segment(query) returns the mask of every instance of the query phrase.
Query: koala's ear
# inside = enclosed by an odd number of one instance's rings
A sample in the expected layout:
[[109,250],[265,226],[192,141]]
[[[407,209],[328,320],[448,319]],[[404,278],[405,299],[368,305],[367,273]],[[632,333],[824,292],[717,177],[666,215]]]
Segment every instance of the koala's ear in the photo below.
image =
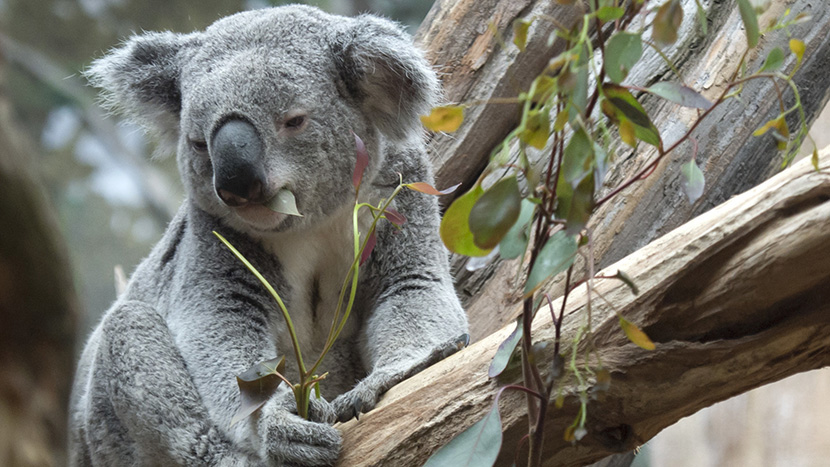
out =
[[85,73],[91,84],[102,89],[104,98],[104,106],[111,110],[120,112],[168,142],[177,140],[179,124],[179,117],[182,105],[179,83],[184,51],[199,41],[198,33],[185,35],[168,32],[148,33],[130,38],[125,43],[94,62]]
[[331,44],[340,77],[343,91],[358,101],[364,113],[385,133],[395,137],[404,138],[420,128],[419,116],[428,113],[440,95],[440,89],[436,75],[420,52],[413,46],[411,38],[396,24],[384,19],[369,15],[362,15],[348,22],[346,26],[335,33]]

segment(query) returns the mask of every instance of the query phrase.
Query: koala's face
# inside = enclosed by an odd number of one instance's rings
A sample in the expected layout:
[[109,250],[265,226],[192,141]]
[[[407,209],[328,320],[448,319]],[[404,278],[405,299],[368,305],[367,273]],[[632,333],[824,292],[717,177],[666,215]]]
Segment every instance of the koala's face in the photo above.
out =
[[[353,191],[351,176],[355,161],[354,132],[364,140],[371,155],[368,181],[381,162],[384,142],[419,136],[418,116],[431,106],[438,84],[428,66],[395,24],[372,16],[353,18],[334,17],[308,7],[291,6],[242,13],[220,20],[205,31],[186,35],[152,33],[137,37],[94,64],[89,73],[93,83],[108,91],[111,104],[123,109],[157,133],[176,142],[179,168],[190,197],[200,208],[220,218],[237,230],[260,235],[315,224],[351,202]],[[303,218],[276,213],[264,206],[282,189],[292,190]]]

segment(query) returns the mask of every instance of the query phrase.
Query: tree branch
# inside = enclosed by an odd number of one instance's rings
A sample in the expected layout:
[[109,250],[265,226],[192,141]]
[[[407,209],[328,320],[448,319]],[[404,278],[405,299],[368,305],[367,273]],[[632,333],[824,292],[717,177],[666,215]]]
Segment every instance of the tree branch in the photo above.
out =
[[[623,316],[639,325],[658,345],[654,352],[645,351],[629,342],[619,327],[615,313],[603,299],[592,301],[594,329],[592,337],[596,353],[612,376],[611,387],[602,399],[589,402],[588,436],[574,446],[561,438],[579,408],[578,389],[573,382],[565,382],[565,406],[548,412],[544,459],[549,466],[581,465],[639,445],[679,419],[716,402],[790,375],[830,364],[830,232],[830,150],[821,158],[822,173],[816,173],[807,160],[708,212],[609,267],[598,275],[613,275],[619,268],[629,274],[642,291],[636,297],[620,281],[596,280],[595,287]],[[519,374],[498,381],[487,379],[487,368],[496,349],[513,328],[509,326],[393,388],[377,408],[357,420],[342,425],[344,449],[339,466],[420,465],[436,450],[487,412],[499,386],[518,382]],[[514,450],[527,427],[523,395],[510,392],[500,397],[505,446],[497,465],[510,465]],[[562,341],[568,344],[585,320],[585,286],[570,293]],[[540,311],[534,324],[533,342],[549,342],[539,368],[550,368],[555,330],[549,313]]]

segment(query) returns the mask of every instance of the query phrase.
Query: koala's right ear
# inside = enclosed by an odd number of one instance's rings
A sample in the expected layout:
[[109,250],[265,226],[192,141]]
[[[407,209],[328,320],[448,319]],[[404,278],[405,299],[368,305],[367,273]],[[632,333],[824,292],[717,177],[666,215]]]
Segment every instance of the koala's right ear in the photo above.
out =
[[113,50],[103,57],[93,62],[90,68],[84,73],[92,85],[103,89],[104,106],[111,110],[121,112],[167,142],[173,142],[178,138],[179,118],[182,105],[179,83],[184,52],[199,42],[199,33],[185,35],[168,32],[154,32],[135,36],[126,41],[122,46]]

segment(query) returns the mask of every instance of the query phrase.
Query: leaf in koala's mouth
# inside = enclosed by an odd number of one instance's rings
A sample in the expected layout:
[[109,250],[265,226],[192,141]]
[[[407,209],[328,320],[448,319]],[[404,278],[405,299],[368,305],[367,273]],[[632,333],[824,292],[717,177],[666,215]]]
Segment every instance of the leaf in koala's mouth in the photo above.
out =
[[292,191],[288,189],[281,189],[272,199],[264,205],[273,211],[280,213],[300,217],[304,217],[297,209],[295,197]]

